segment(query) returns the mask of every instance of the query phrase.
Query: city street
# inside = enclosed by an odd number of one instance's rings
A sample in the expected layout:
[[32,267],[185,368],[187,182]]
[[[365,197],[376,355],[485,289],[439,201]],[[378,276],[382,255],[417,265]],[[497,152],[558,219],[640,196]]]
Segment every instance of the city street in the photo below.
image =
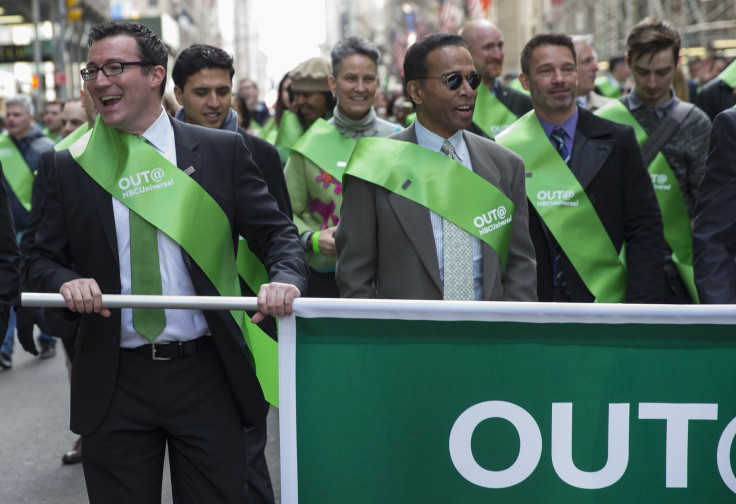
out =
[[[53,359],[41,360],[23,351],[16,340],[16,348],[13,358],[13,369],[0,372],[0,502],[11,504],[80,504],[88,502],[81,464],[66,466],[61,464],[61,455],[73,447],[76,436],[69,431],[69,382],[65,359],[61,346],[57,345],[57,354]],[[269,442],[267,448],[267,456],[276,494],[276,503],[280,502],[278,463],[278,410],[272,409],[269,418]],[[163,503],[168,504],[172,502],[167,463],[164,475]]]

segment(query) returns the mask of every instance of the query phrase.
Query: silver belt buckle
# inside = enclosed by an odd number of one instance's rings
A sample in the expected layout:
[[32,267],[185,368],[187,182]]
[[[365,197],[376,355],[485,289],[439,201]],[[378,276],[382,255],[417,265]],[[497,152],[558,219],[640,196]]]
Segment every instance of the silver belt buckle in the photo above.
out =
[[151,344],[152,352],[152,359],[156,361],[167,361],[172,359],[170,358],[162,357],[158,357],[156,354],[156,346],[155,344]]

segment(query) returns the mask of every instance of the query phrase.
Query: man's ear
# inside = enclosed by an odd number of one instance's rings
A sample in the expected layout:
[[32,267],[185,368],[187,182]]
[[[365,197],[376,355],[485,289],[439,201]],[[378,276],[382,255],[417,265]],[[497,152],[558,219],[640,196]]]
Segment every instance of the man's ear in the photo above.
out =
[[151,73],[152,83],[152,88],[158,88],[166,77],[166,71],[163,66],[159,65],[155,65]]
[[329,74],[328,79],[328,84],[331,92],[333,96],[336,96],[336,81],[334,76]]
[[530,91],[530,85],[528,76],[524,73],[520,73],[518,78],[521,83],[523,88],[527,91]]
[[412,80],[407,83],[407,92],[411,100],[414,104],[418,105],[422,103],[423,88],[422,87],[417,80]]
[[174,89],[174,93],[176,100],[180,106],[183,106],[183,99],[182,101],[183,90],[177,86],[175,86]]

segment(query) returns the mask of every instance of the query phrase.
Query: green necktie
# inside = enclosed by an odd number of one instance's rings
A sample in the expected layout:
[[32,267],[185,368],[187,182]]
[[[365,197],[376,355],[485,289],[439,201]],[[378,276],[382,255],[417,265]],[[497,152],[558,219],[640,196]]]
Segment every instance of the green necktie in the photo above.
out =
[[[133,295],[162,295],[162,287],[160,271],[156,228],[132,210],[129,213],[131,276],[131,290]],[[151,342],[162,332],[166,325],[165,313],[163,309],[141,309],[133,309],[133,325],[136,331]]]

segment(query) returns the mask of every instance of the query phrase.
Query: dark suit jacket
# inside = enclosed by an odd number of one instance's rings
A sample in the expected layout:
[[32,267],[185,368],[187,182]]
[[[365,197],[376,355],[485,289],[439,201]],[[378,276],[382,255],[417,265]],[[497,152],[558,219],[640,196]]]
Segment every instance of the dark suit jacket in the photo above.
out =
[[717,115],[711,129],[710,148],[705,168],[705,174],[700,186],[696,205],[693,235],[694,269],[695,281],[701,303],[720,304],[736,304],[736,212],[736,110],[730,109]]
[[736,96],[734,96],[734,89],[720,79],[715,79],[705,84],[702,88],[696,99],[695,104],[708,115],[712,122],[719,113],[736,105]]
[[[180,168],[195,167],[191,177],[216,200],[229,220],[234,246],[239,233],[246,238],[254,252],[266,266],[271,280],[296,285],[302,293],[306,292],[306,265],[295,227],[283,213],[279,212],[239,134],[194,126],[171,120],[175,134],[177,163]],[[41,223],[28,259],[27,282],[30,289],[45,292],[58,292],[63,283],[78,278],[95,278],[103,293],[119,294],[121,289],[116,234],[111,196],[92,180],[72,158],[67,149],[56,155],[56,170],[49,176]],[[115,385],[120,347],[120,310],[113,310],[109,319],[96,314],[82,315],[72,375],[71,406],[71,427],[77,434],[88,435],[95,431],[106,413]],[[205,311],[205,317],[232,387],[233,393],[246,425],[261,424],[267,411],[262,392],[256,378],[242,334],[228,312]],[[198,295],[218,295],[217,291],[201,269],[182,250],[182,255]]]
[[[16,302],[19,294],[20,268],[20,255],[14,225],[7,193],[4,185],[0,183],[0,346],[4,339],[7,328],[10,309],[11,305]],[[2,166],[0,162],[0,177],[2,177]]]
[[[497,99],[519,118],[534,108],[530,96],[524,93],[512,88],[498,80]],[[488,139],[488,135],[475,123],[471,123],[471,126],[466,130]]]
[[[571,161],[571,169],[585,191],[617,251],[626,243],[627,281],[626,303],[662,303],[664,284],[664,242],[660,212],[650,177],[646,169],[632,128],[600,118],[585,110],[578,108],[579,114]],[[553,301],[553,288],[554,240],[535,209],[530,204],[530,230],[537,258],[538,295],[540,301]],[[594,298],[564,253],[562,263],[570,297],[573,302],[593,302]]]
[[[348,175],[343,180],[344,196],[336,235],[337,259],[336,277],[342,297],[371,298],[443,299],[443,291],[429,209],[376,185]],[[489,245],[482,243],[483,292],[485,300],[536,301],[534,252],[529,238],[523,163],[516,154],[490,141],[466,132],[464,137],[468,147],[474,172],[498,187],[515,205],[514,221],[506,270],[502,270],[498,255]],[[389,138],[416,143],[415,125]]]

